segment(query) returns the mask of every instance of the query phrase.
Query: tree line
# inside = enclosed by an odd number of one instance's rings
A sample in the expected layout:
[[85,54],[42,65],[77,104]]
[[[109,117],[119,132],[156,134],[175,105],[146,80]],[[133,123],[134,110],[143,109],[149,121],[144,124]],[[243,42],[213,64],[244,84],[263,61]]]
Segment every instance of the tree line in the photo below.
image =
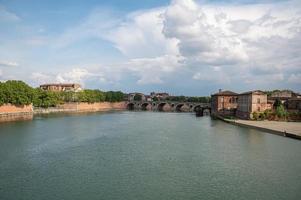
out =
[[53,107],[59,104],[66,102],[86,102],[90,103],[107,101],[108,102],[119,102],[124,100],[125,94],[119,91],[111,91],[105,92],[95,89],[97,90],[86,89],[79,92],[65,91],[58,92],[48,91],[43,90],[39,88],[33,88],[28,85],[22,81],[10,80],[5,82],[0,82],[0,105],[9,103],[15,105],[28,105],[32,103],[35,107]]
[[[211,97],[203,96],[205,97],[194,97],[178,96],[169,96],[164,99],[164,100],[168,101],[185,102],[203,103],[210,103],[211,99]],[[136,101],[140,101],[142,100],[142,96],[140,94],[136,94],[134,97],[135,102]],[[158,97],[154,96],[153,98],[152,96],[152,101],[159,101],[160,99]]]

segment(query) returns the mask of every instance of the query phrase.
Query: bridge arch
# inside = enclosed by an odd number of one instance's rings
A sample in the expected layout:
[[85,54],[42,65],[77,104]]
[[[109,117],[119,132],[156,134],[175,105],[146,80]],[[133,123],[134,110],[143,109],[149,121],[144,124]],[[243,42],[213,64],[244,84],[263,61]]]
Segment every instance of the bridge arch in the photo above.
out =
[[158,104],[157,109],[159,111],[170,111],[171,107],[168,103],[164,102],[162,102]]
[[211,112],[211,108],[207,106],[205,107],[204,107],[200,105],[196,105],[193,109],[193,113],[194,112],[197,114],[195,115],[202,116],[205,114],[205,115],[209,115]]
[[141,110],[151,110],[151,103],[147,102],[143,103],[141,105]]
[[179,104],[177,104],[175,108],[176,113],[177,112],[181,112],[182,111],[181,108],[185,105],[181,103]]
[[134,110],[135,106],[135,104],[133,103],[128,103],[127,105],[127,109],[130,110]]
[[203,115],[210,115],[211,113],[211,108],[209,107],[204,107],[203,110]]

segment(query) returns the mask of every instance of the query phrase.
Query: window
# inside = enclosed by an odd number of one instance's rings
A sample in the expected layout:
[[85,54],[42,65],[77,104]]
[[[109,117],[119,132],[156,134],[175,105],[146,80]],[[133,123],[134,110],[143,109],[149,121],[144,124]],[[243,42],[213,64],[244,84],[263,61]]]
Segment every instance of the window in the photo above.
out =
[[260,98],[257,98],[257,103],[260,103]]
[[257,111],[260,112],[260,107],[259,108],[258,106]]

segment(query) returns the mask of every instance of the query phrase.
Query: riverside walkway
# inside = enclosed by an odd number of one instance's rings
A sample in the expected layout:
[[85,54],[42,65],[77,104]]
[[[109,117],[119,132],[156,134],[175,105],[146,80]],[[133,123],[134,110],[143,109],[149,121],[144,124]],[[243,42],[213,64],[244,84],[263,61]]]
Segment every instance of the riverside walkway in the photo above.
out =
[[252,128],[256,128],[265,131],[273,133],[284,136],[293,137],[291,138],[301,139],[301,122],[290,122],[270,121],[261,121],[241,120],[224,120],[234,124],[240,125],[242,126],[246,126]]

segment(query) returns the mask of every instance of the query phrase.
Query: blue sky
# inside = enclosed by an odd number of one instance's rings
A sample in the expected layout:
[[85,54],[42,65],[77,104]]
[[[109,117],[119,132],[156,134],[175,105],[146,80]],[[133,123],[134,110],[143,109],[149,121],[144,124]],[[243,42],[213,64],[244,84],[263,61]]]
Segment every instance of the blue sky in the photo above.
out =
[[220,88],[233,90],[238,92],[256,89],[268,90],[273,89],[292,89],[301,92],[301,76],[301,35],[301,5],[299,1],[273,1],[269,0],[261,1],[210,1],[176,0],[168,1],[160,0],[132,1],[116,0],[111,1],[89,0],[84,1],[76,0],[0,0],[0,80],[18,79],[23,80],[33,86],[48,82],[79,82],[87,88],[98,88],[104,90],[121,90],[126,92],[137,91],[147,93],[154,91],[165,91],[175,95],[209,95],[215,92]]

